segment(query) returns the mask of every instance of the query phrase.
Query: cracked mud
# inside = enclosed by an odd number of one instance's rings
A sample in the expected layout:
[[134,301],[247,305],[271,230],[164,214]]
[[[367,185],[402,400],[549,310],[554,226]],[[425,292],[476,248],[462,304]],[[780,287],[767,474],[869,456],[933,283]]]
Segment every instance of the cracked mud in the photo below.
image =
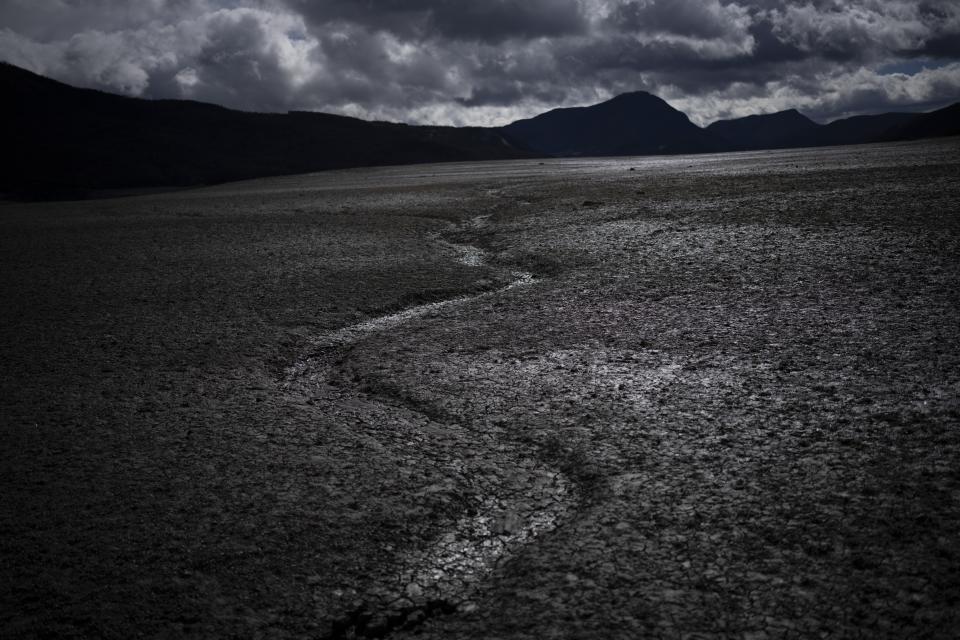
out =
[[946,140],[902,144],[688,157],[499,162],[371,169],[289,177],[126,199],[48,204],[0,204],[0,345],[0,413],[5,441],[0,451],[0,637],[505,638],[956,638],[960,623],[960,217],[960,141]]
[[[491,430],[475,433],[461,428],[458,444],[470,457],[445,460],[447,467],[461,473],[483,467],[511,469],[508,474],[473,475],[474,505],[424,549],[412,550],[399,563],[396,580],[378,585],[360,597],[361,604],[348,615],[333,621],[329,637],[381,637],[396,629],[410,629],[436,613],[476,610],[477,605],[471,599],[492,569],[514,549],[555,528],[578,499],[574,484],[558,470],[546,466],[501,431]],[[363,340],[367,335],[398,329],[406,323],[454,305],[465,304],[535,282],[531,273],[512,271],[512,280],[501,289],[419,305],[335,330],[311,339],[311,353],[286,369],[286,388],[309,394],[343,374],[344,348]],[[488,253],[478,247],[446,241],[439,235],[431,235],[431,239],[467,267],[487,266]],[[482,228],[488,215],[470,219],[469,228]],[[445,431],[459,429],[436,418],[434,422]],[[433,486],[425,491],[443,491],[445,486]],[[382,400],[389,405],[393,399],[385,394]]]

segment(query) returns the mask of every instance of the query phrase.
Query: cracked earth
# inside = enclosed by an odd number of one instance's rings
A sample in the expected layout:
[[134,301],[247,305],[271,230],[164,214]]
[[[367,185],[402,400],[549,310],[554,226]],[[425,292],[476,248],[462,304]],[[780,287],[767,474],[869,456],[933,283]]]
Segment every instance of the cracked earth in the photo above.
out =
[[0,629],[4,637],[523,638],[956,638],[960,627],[960,293],[960,142],[947,140],[893,145],[683,157],[460,164],[331,172],[117,200],[0,206],[3,311],[2,466]]

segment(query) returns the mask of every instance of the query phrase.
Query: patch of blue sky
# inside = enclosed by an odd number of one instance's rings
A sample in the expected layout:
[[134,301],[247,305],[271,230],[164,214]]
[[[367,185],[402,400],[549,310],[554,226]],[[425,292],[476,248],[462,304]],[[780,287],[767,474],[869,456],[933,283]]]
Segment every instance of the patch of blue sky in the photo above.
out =
[[934,59],[928,58],[918,58],[909,60],[902,60],[886,64],[880,67],[877,72],[882,75],[903,74],[910,75],[914,75],[926,69],[936,69],[945,66],[955,61]]

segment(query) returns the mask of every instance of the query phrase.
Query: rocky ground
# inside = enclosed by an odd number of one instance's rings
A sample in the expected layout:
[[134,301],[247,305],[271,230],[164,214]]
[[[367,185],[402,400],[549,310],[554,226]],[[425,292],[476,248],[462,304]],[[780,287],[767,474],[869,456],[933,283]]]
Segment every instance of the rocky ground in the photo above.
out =
[[960,629],[960,140],[895,145],[665,158],[490,163],[360,170],[256,181],[201,190],[94,202],[0,206],[1,415],[5,443],[0,452],[0,633],[3,637],[524,638],[955,638]]

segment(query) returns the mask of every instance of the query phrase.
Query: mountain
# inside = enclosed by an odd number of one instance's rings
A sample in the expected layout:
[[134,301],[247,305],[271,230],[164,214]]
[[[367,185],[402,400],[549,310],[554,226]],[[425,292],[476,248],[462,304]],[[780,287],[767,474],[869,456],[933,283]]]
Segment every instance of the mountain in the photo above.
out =
[[78,197],[93,189],[186,186],[327,169],[377,165],[529,157],[533,154],[512,146],[497,129],[407,126],[318,113],[262,114],[236,111],[213,105],[187,101],[128,98],[92,90],[74,88],[5,63],[0,63],[0,133],[8,166],[0,174],[0,192],[43,197]]
[[748,116],[743,118],[717,121],[705,128],[723,140],[734,150],[746,150],[860,144],[875,142],[915,139],[960,134],[960,103],[926,114],[892,112],[883,114],[858,116],[837,120],[825,125],[818,124],[793,109],[770,114]]
[[726,142],[732,149],[741,150],[782,148],[802,146],[821,126],[793,109],[770,114],[753,115],[737,119],[717,121],[708,126],[706,130]]
[[956,135],[960,135],[960,102],[932,112],[916,115],[916,117],[906,122],[894,126],[877,139],[881,140],[909,140],[934,137],[940,137]]
[[892,112],[875,115],[864,115],[851,117],[834,121],[822,126],[811,138],[806,146],[817,146],[859,144],[875,141],[892,128],[902,125],[916,118],[917,113],[904,113]]
[[593,106],[556,109],[530,119],[517,121],[503,128],[505,137],[515,145],[543,154],[559,156],[606,156],[708,152],[722,150],[726,147],[721,140],[693,124],[685,114],[675,109],[658,97],[645,92],[635,92],[620,95],[608,101]]
[[456,128],[373,122],[330,114],[298,112],[275,114],[243,112],[191,101],[138,99],[73,87],[0,62],[0,134],[6,159],[0,175],[0,194],[46,198],[95,196],[100,190],[202,185],[250,178],[362,166],[557,156],[612,156],[691,153],[876,142],[960,134],[960,103],[926,114],[893,113],[849,118],[821,126],[794,110],[716,122],[703,130],[660,98],[645,92],[626,93],[594,106],[558,109],[499,128]]

